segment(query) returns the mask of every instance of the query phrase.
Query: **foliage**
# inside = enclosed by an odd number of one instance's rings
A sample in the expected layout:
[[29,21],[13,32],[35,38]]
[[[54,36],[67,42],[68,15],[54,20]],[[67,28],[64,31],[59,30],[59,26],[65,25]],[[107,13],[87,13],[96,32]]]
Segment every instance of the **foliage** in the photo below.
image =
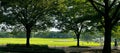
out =
[[35,37],[38,38],[36,37],[45,38],[73,38],[73,35],[70,33],[66,33],[54,32],[41,32],[37,33],[34,37]]
[[[32,32],[31,34],[31,38],[73,38],[73,35],[71,33],[67,33],[55,32]],[[25,32],[23,31],[20,31],[16,32],[0,32],[0,38],[25,38],[26,36],[25,37]]]
[[119,34],[120,30],[120,26],[115,26],[112,31],[112,37],[119,39],[120,37],[120,32]]
[[[36,0],[32,1],[34,0],[22,0],[24,1],[19,0],[15,1],[17,0],[9,0],[11,1],[7,1],[8,7],[5,8],[9,10],[4,10],[6,11],[4,12],[9,14],[6,16],[9,16],[12,20],[13,18],[12,22],[18,24],[22,24],[24,26],[28,25],[32,27],[33,26],[40,25],[38,26],[42,29],[41,27],[45,27],[46,23],[46,22],[43,21],[48,21],[49,20],[48,16],[47,18],[43,16],[46,15],[47,17],[47,14],[46,14],[49,7],[49,5],[44,5],[45,3],[49,4],[48,1],[40,0],[41,1]],[[11,13],[7,13],[9,12],[11,12]],[[3,3],[5,2],[4,0]],[[24,2],[26,3],[23,3]]]

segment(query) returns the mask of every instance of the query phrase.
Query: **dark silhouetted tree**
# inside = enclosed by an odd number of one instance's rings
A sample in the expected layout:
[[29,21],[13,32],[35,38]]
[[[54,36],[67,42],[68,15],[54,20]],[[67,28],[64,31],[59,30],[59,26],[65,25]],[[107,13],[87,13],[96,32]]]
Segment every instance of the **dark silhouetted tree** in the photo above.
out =
[[86,30],[88,30],[88,28],[91,29],[89,28],[91,24],[90,25],[91,20],[94,20],[90,18],[97,17],[98,15],[99,14],[91,13],[92,12],[96,12],[93,10],[92,9],[90,6],[91,5],[89,5],[83,1],[73,0],[67,0],[69,1],[64,1],[67,3],[62,2],[65,3],[60,5],[60,4],[57,6],[63,6],[57,9],[59,10],[55,10],[57,11],[56,16],[55,22],[57,22],[55,24],[57,28],[63,30],[64,32],[67,31],[68,32],[69,31],[73,31],[74,32],[77,39],[77,45],[79,48],[79,40],[81,33],[85,31]]
[[103,51],[101,52],[106,53],[111,53],[111,32],[114,25],[118,22],[120,18],[120,14],[117,12],[120,12],[120,1],[118,0],[98,0],[100,1],[96,0],[88,0],[92,5],[97,12],[101,14],[104,18],[103,19],[104,31],[105,29],[104,36],[104,40],[105,38],[104,43]]
[[[12,21],[10,22],[17,24],[22,24],[24,27],[26,31],[26,39],[27,37],[26,42],[26,46],[29,47],[30,45],[30,38],[31,34],[30,34],[32,29],[36,27],[36,28],[45,29],[49,26],[51,25],[51,21],[48,19],[52,19],[48,16],[47,11],[49,8],[50,3],[51,5],[51,1],[45,0],[8,0],[10,1],[6,0],[2,0],[2,4],[5,10],[4,10],[8,20],[9,17]],[[7,21],[6,23],[8,23]]]

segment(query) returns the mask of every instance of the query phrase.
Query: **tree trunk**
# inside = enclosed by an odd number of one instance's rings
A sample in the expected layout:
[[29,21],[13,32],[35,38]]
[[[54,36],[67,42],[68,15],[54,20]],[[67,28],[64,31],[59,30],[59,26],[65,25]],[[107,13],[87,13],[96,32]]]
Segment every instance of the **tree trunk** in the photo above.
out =
[[105,6],[104,5],[105,10],[104,19],[105,26],[104,27],[105,31],[104,36],[104,45],[102,53],[111,53],[111,35],[112,25],[111,27],[112,23],[111,25],[112,22],[110,17],[109,16],[109,9],[110,11],[109,6],[109,1],[108,0],[104,0]]
[[27,37],[26,42],[26,47],[29,47],[30,45],[30,40],[29,42],[30,38],[30,35],[31,31],[30,27],[26,27],[26,39]]
[[117,40],[116,38],[114,43],[115,45],[114,44],[115,47],[119,45],[117,45]]
[[112,31],[111,21],[109,19],[105,19],[105,25],[104,29],[105,27],[104,40],[104,45],[102,53],[111,53],[111,29]]
[[117,40],[116,38],[114,41],[114,49],[118,50],[117,49],[118,45]]
[[79,47],[79,40],[80,34],[76,34],[77,40],[77,47]]

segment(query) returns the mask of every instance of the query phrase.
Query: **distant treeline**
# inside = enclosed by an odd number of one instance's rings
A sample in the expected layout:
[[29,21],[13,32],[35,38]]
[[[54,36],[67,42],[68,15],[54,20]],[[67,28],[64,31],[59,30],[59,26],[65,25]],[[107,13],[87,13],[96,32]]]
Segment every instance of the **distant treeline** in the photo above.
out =
[[[73,38],[75,36],[70,33],[66,33],[54,32],[53,32],[32,32],[31,35],[31,37],[38,38]],[[0,32],[0,38],[25,38],[26,37],[25,32]]]
[[[75,33],[69,32],[68,33],[62,32],[32,32],[31,34],[31,38],[75,38],[76,39],[75,35],[73,34]],[[20,32],[0,32],[0,38],[26,38],[26,36],[25,32],[18,31]],[[90,41],[94,39],[99,38],[98,36],[92,34],[92,35],[88,33],[83,33],[85,34],[81,34],[80,39],[81,40],[86,41]]]
[[[31,34],[31,38],[72,38],[76,39],[76,38],[74,34],[75,33],[70,32],[66,33],[62,32],[32,32]],[[87,33],[86,31],[86,33],[82,33],[80,37],[80,40],[85,41],[91,41],[100,42],[101,41],[102,43],[103,40],[103,36],[98,34],[97,32],[96,35],[91,33]],[[0,32],[0,38],[26,38],[26,36],[25,32],[18,31],[20,32]],[[112,38],[112,41],[114,41],[114,38]],[[118,41],[120,41],[120,38],[118,38]]]

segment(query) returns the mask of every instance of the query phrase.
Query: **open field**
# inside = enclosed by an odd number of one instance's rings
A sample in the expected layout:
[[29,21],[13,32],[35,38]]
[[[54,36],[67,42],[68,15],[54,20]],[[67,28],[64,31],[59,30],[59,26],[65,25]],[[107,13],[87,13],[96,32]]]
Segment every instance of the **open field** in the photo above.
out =
[[[55,46],[76,46],[76,40],[72,38],[65,38],[67,39],[61,38],[62,39],[58,38],[31,38],[30,40],[30,44],[42,45]],[[25,44],[26,43],[26,39],[24,38],[0,38],[0,45],[13,44]],[[90,42],[80,41],[80,45],[83,46],[100,46],[100,44],[95,42]]]

